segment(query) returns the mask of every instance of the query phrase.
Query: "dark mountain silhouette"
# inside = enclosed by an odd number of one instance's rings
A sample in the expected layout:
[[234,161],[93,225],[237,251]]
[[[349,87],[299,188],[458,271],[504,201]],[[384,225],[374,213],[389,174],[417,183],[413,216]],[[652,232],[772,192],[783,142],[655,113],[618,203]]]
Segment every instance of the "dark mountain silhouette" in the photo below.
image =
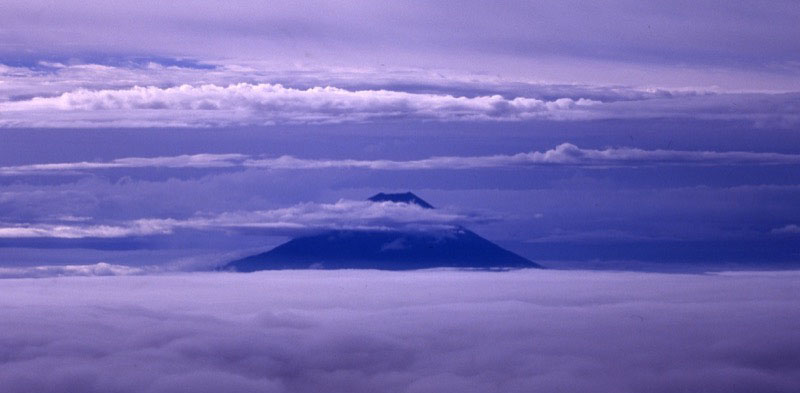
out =
[[395,193],[393,194],[379,193],[367,199],[374,202],[386,202],[384,201],[403,203],[415,204],[428,209],[433,209],[433,206],[431,205],[414,194],[410,192],[404,193]]
[[[263,270],[319,268],[324,269],[363,269],[406,270],[445,267],[488,269],[517,268],[542,268],[538,264],[500,247],[465,228],[459,226],[450,230],[427,232],[333,230],[314,235],[295,238],[266,252],[231,262],[223,266],[222,270],[245,272]],[[375,202],[387,201],[413,204],[432,209],[431,205],[412,193],[394,194],[380,193],[368,199]]]

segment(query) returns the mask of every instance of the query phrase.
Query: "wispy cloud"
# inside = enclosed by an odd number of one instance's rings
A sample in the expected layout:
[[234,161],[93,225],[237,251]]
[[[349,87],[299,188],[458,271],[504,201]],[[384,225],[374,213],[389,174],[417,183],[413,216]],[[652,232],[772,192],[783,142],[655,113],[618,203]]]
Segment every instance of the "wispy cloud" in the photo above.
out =
[[[573,82],[600,81],[611,84],[722,85],[797,89],[797,21],[799,7],[792,1],[775,2],[766,8],[747,2],[729,3],[721,13],[717,3],[705,2],[667,9],[657,2],[636,3],[620,2],[588,6],[579,2],[521,2],[498,5],[475,1],[371,5],[317,1],[303,4],[287,1],[243,1],[233,8],[225,1],[211,0],[185,7],[149,0],[136,5],[67,1],[51,4],[40,1],[5,0],[0,18],[0,52],[27,58],[42,53],[50,63],[64,62],[84,54],[135,53],[178,54],[203,58],[256,58],[285,64],[306,63],[355,67],[385,64],[389,67],[424,66]],[[738,37],[732,44],[731,33]]]
[[54,238],[69,239],[92,238],[115,238],[139,236],[147,236],[171,233],[180,222],[170,219],[143,219],[112,225],[97,225],[89,222],[81,223],[38,224],[0,224],[0,238]]
[[379,160],[311,160],[285,156],[273,159],[259,159],[244,161],[245,166],[282,169],[359,168],[381,170],[461,169],[548,165],[607,166],[650,165],[739,165],[800,164],[800,155],[763,152],[728,152],[706,151],[652,150],[633,148],[584,149],[569,143],[563,143],[550,150],[504,155],[462,157],[454,156],[405,161]]
[[290,234],[299,232],[334,229],[351,230],[402,230],[425,231],[446,229],[460,224],[490,221],[492,217],[475,213],[458,212],[448,209],[425,209],[417,205],[402,203],[341,200],[335,203],[305,203],[285,208],[268,210],[226,212],[222,214],[198,216],[186,219],[159,218],[131,220],[119,223],[99,225],[89,221],[52,224],[7,224],[0,226],[0,238],[51,238],[70,239],[93,238],[118,238],[170,234],[179,229],[198,230],[244,230],[280,234]]
[[394,170],[434,170],[439,169],[454,170],[484,168],[520,167],[546,165],[584,166],[589,167],[655,165],[791,165],[800,164],[800,155],[769,152],[751,152],[737,151],[727,152],[711,151],[649,150],[627,147],[599,149],[585,149],[569,143],[563,143],[550,150],[503,155],[477,156],[445,156],[414,160],[313,159],[299,158],[287,155],[275,158],[254,157],[242,154],[202,154],[147,158],[141,157],[122,158],[109,161],[36,164],[0,167],[0,175],[7,176],[64,173],[125,168],[257,168],[279,170],[341,169]]
[[770,233],[780,235],[793,234],[800,234],[800,225],[794,224],[788,224],[782,227],[773,229]]
[[239,165],[247,156],[240,154],[196,154],[194,155],[184,155],[165,157],[153,157],[149,158],[139,157],[131,157],[102,162],[80,162],[36,164],[4,167],[0,167],[0,175],[48,174],[52,173],[85,171],[124,168],[221,168]]

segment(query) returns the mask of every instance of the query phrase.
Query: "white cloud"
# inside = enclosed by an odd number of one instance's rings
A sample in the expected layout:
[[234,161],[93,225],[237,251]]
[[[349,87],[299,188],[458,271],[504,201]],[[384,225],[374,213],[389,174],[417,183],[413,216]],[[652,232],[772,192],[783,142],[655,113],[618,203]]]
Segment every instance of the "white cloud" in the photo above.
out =
[[275,158],[262,158],[239,154],[203,154],[148,158],[138,157],[122,158],[110,161],[36,164],[0,167],[0,176],[46,174],[124,168],[258,168],[282,170],[326,169],[414,170],[496,168],[547,165],[601,166],[674,165],[789,165],[800,164],[800,155],[768,152],[750,152],[736,151],[728,152],[706,151],[653,150],[626,147],[599,149],[584,149],[569,143],[563,143],[550,150],[504,155],[478,156],[445,156],[414,160],[311,159],[299,158],[287,155]]
[[77,265],[20,267],[0,267],[0,278],[38,278],[51,277],[74,276],[101,276],[132,275],[143,274],[148,270],[138,267],[134,267],[123,265],[118,265],[101,262],[96,264],[84,265]]
[[[210,84],[220,86],[236,85],[243,82],[253,84],[268,83],[294,87],[335,86],[349,90],[379,90],[388,86],[416,86],[426,91],[455,95],[455,92],[476,91],[501,93],[506,96],[588,97],[597,100],[637,100],[650,98],[688,96],[706,93],[717,90],[701,89],[660,89],[614,86],[570,84],[545,84],[537,80],[501,78],[495,75],[478,74],[436,69],[404,68],[337,67],[333,66],[313,67],[298,65],[280,68],[268,62],[249,62],[241,63],[217,62],[205,63],[213,69],[200,69],[188,67],[164,66],[150,61],[146,66],[131,64],[127,66],[113,66],[94,64],[68,64],[63,67],[40,70],[23,67],[11,67],[0,64],[0,74],[3,78],[0,85],[0,102],[26,100],[36,97],[53,97],[83,89],[94,90],[123,90],[138,86],[157,86],[163,88],[184,85]],[[471,96],[481,95],[474,92]]]
[[426,209],[417,205],[404,203],[342,200],[335,203],[303,203],[291,207],[268,210],[225,212],[220,214],[193,217],[186,219],[158,218],[133,220],[116,224],[98,225],[85,221],[77,223],[71,222],[56,224],[6,224],[0,227],[0,238],[58,238],[69,239],[92,238],[116,238],[170,234],[179,229],[204,230],[225,229],[256,230],[284,234],[313,230],[339,229],[346,230],[440,230],[471,222],[484,222],[492,219],[491,217],[452,211],[448,209]]
[[245,161],[245,166],[281,169],[360,168],[382,170],[452,169],[466,169],[519,166],[550,165],[601,166],[653,165],[687,165],[800,164],[800,155],[764,152],[727,152],[705,151],[649,150],[631,148],[583,149],[569,143],[563,143],[550,150],[504,155],[461,157],[455,156],[406,161],[376,160],[323,160],[301,159],[290,156],[285,156],[273,159],[258,159]]
[[550,101],[521,97],[507,99],[499,95],[471,97],[381,90],[348,90],[329,86],[304,89],[287,88],[279,84],[259,84],[239,83],[226,86],[208,84],[195,86],[187,85],[165,88],[135,86],[129,89],[109,90],[78,90],[64,93],[55,97],[35,97],[29,100],[0,103],[0,125],[9,126],[36,125],[40,116],[48,116],[45,120],[53,125],[86,122],[98,125],[123,125],[128,123],[155,124],[162,122],[196,126],[230,124],[317,123],[366,120],[401,117],[444,120],[516,120],[534,118],[583,118],[584,108],[600,103],[594,100],[563,98]]
[[291,207],[264,211],[231,213],[225,213],[206,221],[213,225],[239,227],[269,227],[274,224],[291,226],[298,225],[312,227],[357,228],[362,226],[369,227],[376,227],[385,226],[389,228],[400,225],[430,225],[453,224],[482,219],[481,217],[471,216],[445,209],[427,209],[415,204],[387,202],[341,200],[333,204],[307,203],[299,204]]
[[171,219],[143,219],[129,222],[119,225],[95,225],[89,224],[85,225],[67,224],[6,224],[0,227],[0,238],[59,238],[68,239],[91,238],[114,238],[140,236],[146,236],[171,233],[179,222]]
[[0,167],[0,175],[48,174],[52,173],[108,169],[125,168],[218,168],[235,166],[248,156],[238,154],[197,154],[193,155],[183,155],[167,157],[154,157],[150,158],[134,157],[122,158],[104,162],[83,162],[36,164],[6,167]]
[[692,275],[563,271],[520,271],[501,273],[438,271],[409,272],[345,271],[285,271],[249,274],[208,273],[147,276],[75,277],[40,280],[1,280],[0,319],[0,387],[3,392],[256,392],[530,392],[534,391],[593,392],[796,392],[800,366],[796,350],[800,343],[795,322],[800,319],[797,272]]
[[796,109],[799,99],[797,94],[757,93],[739,90],[722,93],[719,88],[700,87],[662,88],[612,85],[548,84],[529,77],[504,77],[452,70],[396,67],[279,66],[264,61],[210,62],[211,69],[199,69],[188,66],[163,65],[152,61],[142,64],[121,59],[118,65],[40,63],[40,68],[0,66],[0,127],[143,127],[248,125],[298,123],[361,122],[398,119],[452,121],[517,121],[531,119],[569,120],[667,118],[681,118],[748,121],[760,126],[791,128],[800,122]]

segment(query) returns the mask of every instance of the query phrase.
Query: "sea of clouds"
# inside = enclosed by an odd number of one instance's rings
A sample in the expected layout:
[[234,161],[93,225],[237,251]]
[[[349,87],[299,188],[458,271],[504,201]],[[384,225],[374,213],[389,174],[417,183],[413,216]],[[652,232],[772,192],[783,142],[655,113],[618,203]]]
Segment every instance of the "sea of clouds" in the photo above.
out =
[[506,272],[436,271],[392,272],[346,271],[281,271],[250,274],[208,273],[0,279],[0,391],[7,392],[612,392],[796,392],[800,387],[800,272],[745,272],[701,275],[648,273],[526,270]]

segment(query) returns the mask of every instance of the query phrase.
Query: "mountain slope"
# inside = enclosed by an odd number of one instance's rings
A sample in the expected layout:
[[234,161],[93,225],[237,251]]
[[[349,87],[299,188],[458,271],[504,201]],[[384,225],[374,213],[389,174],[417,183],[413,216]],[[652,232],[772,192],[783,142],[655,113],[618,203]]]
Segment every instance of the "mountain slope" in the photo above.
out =
[[[463,227],[456,227],[450,230],[431,232],[371,231],[334,230],[315,235],[295,238],[267,252],[231,262],[221,269],[243,272],[263,270],[320,268],[327,269],[362,269],[405,270],[446,267],[489,269],[504,268],[537,268],[542,267],[525,258],[506,250]],[[428,208],[432,206],[412,193],[396,194],[381,194],[370,197],[371,201],[379,202],[386,201],[412,203]]]

